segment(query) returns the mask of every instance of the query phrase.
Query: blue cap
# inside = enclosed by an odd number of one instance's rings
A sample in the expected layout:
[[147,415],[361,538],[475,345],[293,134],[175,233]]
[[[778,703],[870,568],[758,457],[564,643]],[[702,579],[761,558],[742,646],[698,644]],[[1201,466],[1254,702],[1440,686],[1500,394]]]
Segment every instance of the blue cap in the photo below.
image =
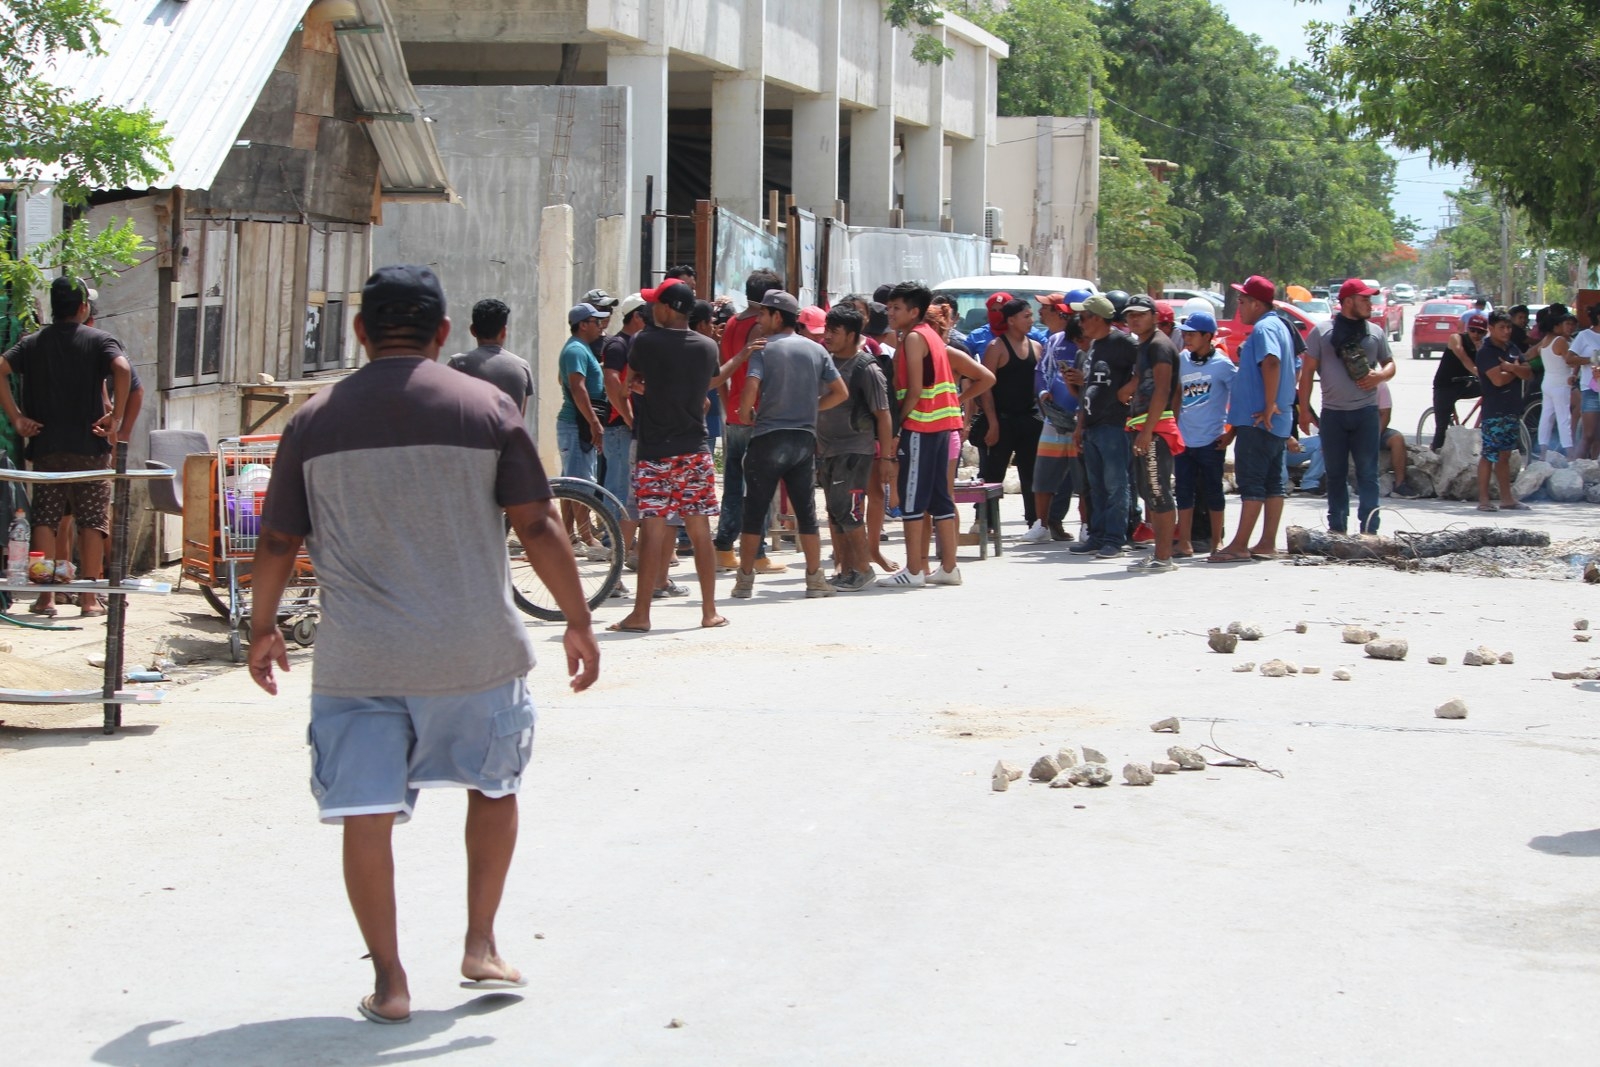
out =
[[1080,304],[1087,300],[1092,294],[1090,290],[1086,289],[1073,289],[1064,294],[1065,299],[1063,303],[1070,306],[1072,304]]
[[1210,313],[1196,311],[1191,313],[1178,324],[1178,329],[1182,332],[1207,333],[1215,334],[1217,330],[1217,324],[1214,315]]
[[569,327],[574,327],[587,320],[602,320],[610,318],[610,310],[601,310],[586,302],[577,304],[568,311]]

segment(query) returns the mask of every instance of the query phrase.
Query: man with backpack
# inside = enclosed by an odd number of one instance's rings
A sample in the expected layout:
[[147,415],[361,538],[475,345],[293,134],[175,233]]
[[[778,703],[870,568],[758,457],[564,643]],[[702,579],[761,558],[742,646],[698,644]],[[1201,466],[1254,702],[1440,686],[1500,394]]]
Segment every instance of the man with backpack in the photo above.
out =
[[861,345],[862,316],[850,306],[838,306],[827,313],[822,338],[847,389],[847,402],[820,412],[817,421],[818,481],[823,489],[837,571],[829,582],[841,591],[859,591],[873,583],[872,547],[868,544],[865,527],[869,487],[893,477],[892,465],[881,458],[891,456],[894,436],[885,380],[873,355]]

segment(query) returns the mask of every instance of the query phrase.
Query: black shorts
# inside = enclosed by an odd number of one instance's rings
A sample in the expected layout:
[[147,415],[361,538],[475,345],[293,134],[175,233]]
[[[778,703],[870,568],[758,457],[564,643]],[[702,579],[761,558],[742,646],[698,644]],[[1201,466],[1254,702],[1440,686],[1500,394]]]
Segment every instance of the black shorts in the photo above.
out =
[[954,518],[956,513],[949,486],[949,431],[922,432],[902,430],[897,453],[898,464],[897,481],[904,521],[915,521],[929,516],[935,521]]
[[844,454],[819,458],[817,462],[817,479],[823,490],[829,523],[845,531],[852,531],[861,528],[865,521],[867,491],[875,457],[868,454]]
[[1167,441],[1157,433],[1151,437],[1151,450],[1146,456],[1134,456],[1134,463],[1138,473],[1137,482],[1139,494],[1146,503],[1150,512],[1163,514],[1176,512],[1174,489],[1174,460]]

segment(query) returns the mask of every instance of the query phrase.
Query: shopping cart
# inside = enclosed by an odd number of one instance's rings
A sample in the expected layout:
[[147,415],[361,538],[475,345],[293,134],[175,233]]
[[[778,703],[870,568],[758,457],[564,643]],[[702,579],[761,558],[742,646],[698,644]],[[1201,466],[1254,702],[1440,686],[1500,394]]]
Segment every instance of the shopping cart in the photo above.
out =
[[[249,592],[253,562],[260,533],[261,510],[277,453],[279,435],[260,435],[221,439],[214,459],[208,504],[208,528],[205,540],[185,537],[183,573],[196,581],[209,604],[229,622],[230,652],[235,662],[243,662],[251,638]],[[318,622],[315,574],[304,548],[296,560],[287,589],[279,605],[277,622],[287,638],[306,648],[314,643]]]

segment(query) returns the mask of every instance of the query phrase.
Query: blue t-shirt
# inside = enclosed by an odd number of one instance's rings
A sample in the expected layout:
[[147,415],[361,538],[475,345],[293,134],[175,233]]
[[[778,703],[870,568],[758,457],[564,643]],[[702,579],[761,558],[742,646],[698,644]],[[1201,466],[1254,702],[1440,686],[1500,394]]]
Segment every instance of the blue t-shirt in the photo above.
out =
[[561,351],[558,363],[559,377],[563,394],[563,401],[557,417],[559,421],[576,422],[578,415],[568,385],[569,374],[578,373],[584,374],[588,394],[593,401],[605,397],[603,370],[591,347],[575,336],[569,339]]
[[1226,425],[1233,382],[1239,371],[1220,350],[1215,349],[1204,362],[1196,362],[1186,350],[1180,357],[1180,375],[1182,387],[1182,408],[1178,416],[1180,431],[1187,447],[1195,448],[1206,447],[1222,436]]
[[1261,365],[1266,356],[1276,356],[1280,362],[1276,404],[1278,412],[1267,427],[1273,435],[1285,438],[1291,435],[1298,368],[1288,327],[1277,315],[1267,314],[1258,321],[1239,351],[1238,372],[1232,387],[1228,421],[1237,428],[1256,425],[1253,419],[1267,408]]
[[1079,400],[1073,396],[1062,375],[1062,371],[1075,366],[1079,346],[1067,339],[1067,334],[1063,331],[1048,335],[1035,371],[1035,392],[1039,394],[1048,393],[1053,401],[1064,411],[1070,413],[1078,411]]

